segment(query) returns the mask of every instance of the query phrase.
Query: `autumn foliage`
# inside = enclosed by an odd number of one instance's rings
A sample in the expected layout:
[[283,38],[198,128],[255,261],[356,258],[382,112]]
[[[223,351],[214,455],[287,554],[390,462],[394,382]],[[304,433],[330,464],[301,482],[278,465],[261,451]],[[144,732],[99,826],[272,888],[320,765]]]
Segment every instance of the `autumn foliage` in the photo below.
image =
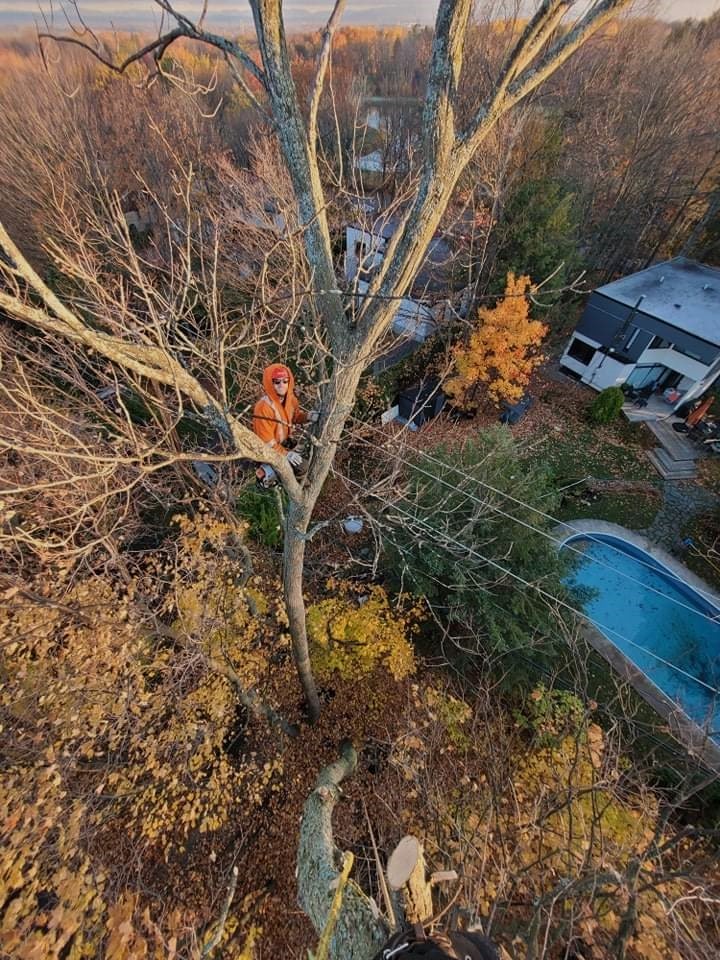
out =
[[538,349],[549,328],[543,324],[529,317],[530,305],[527,295],[533,288],[529,276],[516,277],[509,272],[504,297],[493,307],[483,307],[478,311],[477,325],[466,346],[458,346],[455,352],[455,375],[445,384],[445,392],[452,397],[456,405],[467,410],[475,409],[483,398],[480,388],[484,386],[491,402],[516,401],[520,399],[533,371],[544,359]]
[[[667,752],[667,729],[640,716],[625,685],[598,708],[589,691],[584,647],[532,584],[561,599],[563,568],[553,538],[539,528],[537,510],[558,513],[558,484],[538,456],[520,460],[508,430],[485,430],[461,449],[445,436],[430,460],[408,457],[384,488],[393,501],[412,493],[414,511],[371,562],[327,541],[339,515],[323,487],[318,536],[308,535],[307,626],[311,657],[324,696],[321,720],[310,728],[300,706],[275,548],[284,534],[275,501],[253,490],[222,500],[233,483],[202,491],[209,508],[198,510],[191,462],[200,414],[151,391],[142,418],[132,402],[145,375],[123,382],[74,347],[54,353],[51,340],[3,319],[0,570],[0,957],[16,960],[196,960],[308,955],[313,934],[296,904],[296,839],[302,806],[321,766],[336,759],[338,739],[353,736],[361,759],[334,821],[339,841],[357,852],[355,882],[377,892],[374,841],[383,860],[407,831],[421,838],[431,870],[458,870],[443,916],[480,920],[505,957],[533,960],[709,960],[720,955],[718,840],[720,835],[694,789],[709,780],[694,759]],[[264,351],[281,347],[305,370],[310,299],[292,294],[316,288],[290,239],[298,236],[295,198],[273,136],[247,107],[261,85],[236,86],[218,53],[184,42],[165,52],[162,77],[140,84],[140,66],[121,78],[80,57],[37,56],[34,36],[25,44],[0,41],[1,217],[36,266],[48,268],[49,242],[87,253],[45,279],[100,323],[119,324],[134,343],[158,329],[202,382],[228,381],[227,409],[240,409],[255,386]],[[581,250],[599,276],[667,255],[717,256],[720,14],[701,25],[630,19],[615,27],[617,44],[600,35],[553,78],[543,108],[495,125],[442,221],[442,230],[469,258],[457,272],[482,301],[513,266],[539,279]],[[339,256],[346,224],[357,216],[354,156],[378,142],[390,158],[416,139],[433,30],[355,26],[338,32],[319,116],[320,173],[334,194],[327,211]],[[504,297],[480,309],[444,388],[460,409],[520,399],[538,363],[548,326],[531,317],[531,277],[508,273]],[[473,24],[464,55],[462,113],[481,101],[519,23]],[[291,41],[292,70],[302,108],[308,103],[322,35],[314,31]],[[705,517],[693,553],[720,573],[720,520]],[[359,393],[356,413],[367,422],[386,410],[389,398],[374,378]],[[380,444],[361,464],[345,433],[335,485],[380,461]],[[187,242],[188,286],[174,288],[169,258]],[[391,203],[402,213],[419,171],[413,166]],[[245,315],[257,326],[257,357],[241,345]],[[365,123],[373,99],[385,101],[380,132]],[[568,682],[573,691],[534,682],[537,668]],[[135,49],[135,38],[114,38],[119,57]],[[423,375],[429,352],[417,351],[412,369]],[[115,384],[116,408],[96,395]],[[167,465],[152,459],[169,436]],[[422,610],[434,609],[417,644]],[[199,278],[205,268],[220,281],[204,287]]]
[[[64,585],[67,572],[54,570],[24,590],[7,592],[0,617],[4,783],[0,805],[0,877],[6,898],[0,912],[0,953],[20,959],[62,956],[84,957],[173,956],[180,945],[184,955],[198,956],[207,915],[192,905],[190,851],[222,849],[222,834],[240,810],[250,811],[271,794],[282,765],[273,738],[255,744],[252,725],[240,718],[237,689],[255,689],[267,668],[268,638],[283,634],[283,607],[265,600],[243,561],[237,531],[201,513],[194,519],[178,518],[178,537],[164,549],[148,556],[126,589],[95,575]],[[153,918],[135,893],[146,875],[169,879],[179,870],[189,899],[180,894],[173,909]],[[199,881],[204,897],[209,892],[207,878]]]
[[309,607],[307,622],[314,668],[320,677],[330,677],[335,671],[345,679],[360,679],[379,666],[384,666],[397,681],[412,673],[415,666],[413,650],[409,637],[416,629],[420,611],[416,605],[403,612],[394,610],[384,589],[376,584],[365,593],[343,582],[330,582],[332,596]]

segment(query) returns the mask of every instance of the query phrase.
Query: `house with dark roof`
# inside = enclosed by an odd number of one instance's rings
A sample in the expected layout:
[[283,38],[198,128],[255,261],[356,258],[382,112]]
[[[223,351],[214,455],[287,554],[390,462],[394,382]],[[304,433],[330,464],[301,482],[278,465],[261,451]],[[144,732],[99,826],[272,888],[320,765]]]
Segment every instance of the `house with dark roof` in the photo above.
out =
[[613,386],[644,387],[672,398],[671,410],[700,396],[720,375],[720,270],[682,257],[677,257],[599,287],[592,294],[560,361],[565,372],[598,390]]

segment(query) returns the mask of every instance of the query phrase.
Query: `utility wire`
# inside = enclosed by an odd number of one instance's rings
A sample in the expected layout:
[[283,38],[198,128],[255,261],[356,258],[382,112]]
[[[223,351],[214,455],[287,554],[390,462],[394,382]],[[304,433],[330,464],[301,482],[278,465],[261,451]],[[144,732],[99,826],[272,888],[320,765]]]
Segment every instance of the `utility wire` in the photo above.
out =
[[[506,616],[532,633],[538,633],[538,627],[516,612],[511,612],[505,608],[494,598],[491,589],[474,580],[475,585],[486,594],[486,599],[498,610]],[[519,657],[549,678],[554,680],[565,688],[577,692],[572,685],[563,681],[547,667],[530,658],[518,648],[500,652],[496,657],[501,660],[510,655]],[[649,729],[655,729],[652,725],[634,718],[617,716],[601,703],[598,708],[613,720],[625,720]],[[686,752],[676,749],[651,733],[643,732],[644,735],[677,756],[686,756]],[[454,588],[427,571],[423,571],[422,576],[433,581],[448,592]],[[383,538],[390,543],[402,555],[407,554],[405,548],[384,531]],[[446,605],[432,603],[425,598],[427,603],[432,609],[449,611],[453,608]],[[477,640],[477,633],[459,637],[452,634],[450,638],[453,642],[457,640]],[[411,573],[409,566],[404,561],[404,569]]]
[[[472,501],[493,511],[513,521],[542,536],[567,550],[577,554],[585,559],[610,570],[617,575],[683,608],[714,625],[718,624],[718,618],[705,614],[691,606],[618,569],[600,558],[590,556],[580,549],[544,530],[518,517],[487,501],[478,499],[469,492],[446,481],[441,477],[422,469],[418,464],[414,462],[413,469]],[[581,536],[592,539],[592,535],[558,519],[511,495],[450,464],[432,457],[425,451],[418,449],[418,455],[447,470],[452,471],[480,486],[550,520],[557,526],[564,526]],[[356,431],[350,431],[351,435],[374,449],[388,453],[387,449],[371,442]],[[640,559],[632,558],[639,564],[656,574],[658,568]],[[628,555],[614,545],[600,541],[605,545],[624,557]],[[671,578],[681,584],[680,578],[668,570]],[[709,600],[702,590],[698,590],[705,600]]]
[[[615,714],[604,704],[598,704],[597,709],[612,721],[623,721],[642,728],[642,736],[669,753],[675,758],[685,759],[688,754],[670,741],[663,740],[655,734],[653,725],[633,717],[620,717]],[[521,659],[550,680],[577,695],[577,688],[561,678],[549,669],[519,650],[509,650],[498,655],[498,659],[503,659],[511,654]],[[477,587],[487,594],[486,598],[493,606],[510,619],[532,632],[537,632],[537,627],[529,623],[527,619],[502,607],[494,598],[490,589],[476,582]],[[445,590],[452,591],[452,585],[448,585],[430,573],[423,572],[423,577],[432,580]],[[394,546],[402,556],[405,552],[404,548],[384,531],[383,538]],[[471,634],[466,637],[449,637],[453,642],[458,639],[477,639],[477,634]],[[432,609],[452,609],[444,605],[434,604],[427,601]],[[404,568],[409,569],[406,563]]]
[[[496,561],[481,554],[472,547],[438,530],[421,518],[401,509],[397,502],[393,503],[373,493],[376,499],[389,509],[398,511],[404,517],[423,526],[430,531],[430,539],[446,549],[450,543],[521,583],[526,587],[535,590],[553,603],[564,607],[576,616],[588,621],[604,632],[606,631],[657,660],[673,670],[710,691],[714,696],[720,696],[720,690],[703,681],[662,657],[574,607],[566,601],[548,592],[538,585],[530,582]],[[362,485],[341,473],[344,480],[361,489]],[[402,502],[408,503],[407,499],[403,497]]]
[[[558,526],[562,526],[580,535],[587,536],[587,532],[576,527],[572,524],[561,520],[522,500],[464,471],[460,467],[452,465],[433,457],[425,451],[415,448],[419,455],[435,464],[453,472],[525,508]],[[386,439],[387,435],[380,428],[353,417],[356,423],[371,429]],[[653,571],[658,570],[654,565],[642,560],[638,559],[637,563]],[[611,544],[606,544],[609,548],[625,556],[621,549]],[[682,583],[682,581],[669,570],[670,576]],[[705,596],[704,591],[698,591]]]
[[[263,306],[290,300],[301,300],[305,298],[332,295],[350,298],[378,300],[390,302],[395,301],[411,300],[421,306],[428,306],[420,300],[415,300],[411,295],[411,291],[402,295],[396,295],[361,292],[355,288],[346,288],[337,287],[326,289],[319,289],[307,288],[287,294],[268,298],[258,298],[258,305]],[[527,298],[528,292],[509,294],[501,292],[494,294],[483,294],[473,298],[475,302],[487,302],[521,297]],[[573,283],[559,288],[542,290],[543,295],[570,292],[582,295],[587,295],[592,291],[585,289],[578,289]],[[434,304],[446,303],[453,309],[450,297],[440,297]]]

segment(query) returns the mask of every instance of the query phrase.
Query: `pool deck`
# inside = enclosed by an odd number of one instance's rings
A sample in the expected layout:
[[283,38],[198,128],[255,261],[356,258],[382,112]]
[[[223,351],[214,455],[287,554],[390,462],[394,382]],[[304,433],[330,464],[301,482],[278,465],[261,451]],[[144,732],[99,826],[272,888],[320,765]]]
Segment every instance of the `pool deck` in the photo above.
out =
[[[584,639],[603,656],[620,676],[627,680],[642,698],[667,722],[669,733],[682,744],[690,754],[715,773],[720,773],[720,744],[708,737],[707,732],[694,721],[641,670],[600,631],[589,623],[584,623],[581,628]],[[720,596],[703,581],[667,552],[641,535],[613,523],[597,520],[578,520],[558,525],[552,533],[564,542],[579,534],[589,535],[603,534],[620,539],[644,551],[720,610]]]

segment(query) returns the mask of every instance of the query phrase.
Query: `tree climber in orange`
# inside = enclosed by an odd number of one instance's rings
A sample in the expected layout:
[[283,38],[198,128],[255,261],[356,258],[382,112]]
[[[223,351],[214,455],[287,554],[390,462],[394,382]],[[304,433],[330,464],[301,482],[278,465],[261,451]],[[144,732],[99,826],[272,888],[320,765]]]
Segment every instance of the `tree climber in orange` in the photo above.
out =
[[[252,428],[256,435],[270,447],[280,453],[284,452],[296,476],[301,479],[307,472],[307,465],[300,454],[293,449],[296,443],[292,436],[294,425],[317,421],[318,415],[315,410],[308,414],[301,410],[294,392],[294,376],[289,368],[281,364],[273,364],[265,368],[263,375],[263,395],[254,406]],[[264,488],[273,487],[278,481],[277,474],[269,464],[263,463],[256,472],[257,483]]]

